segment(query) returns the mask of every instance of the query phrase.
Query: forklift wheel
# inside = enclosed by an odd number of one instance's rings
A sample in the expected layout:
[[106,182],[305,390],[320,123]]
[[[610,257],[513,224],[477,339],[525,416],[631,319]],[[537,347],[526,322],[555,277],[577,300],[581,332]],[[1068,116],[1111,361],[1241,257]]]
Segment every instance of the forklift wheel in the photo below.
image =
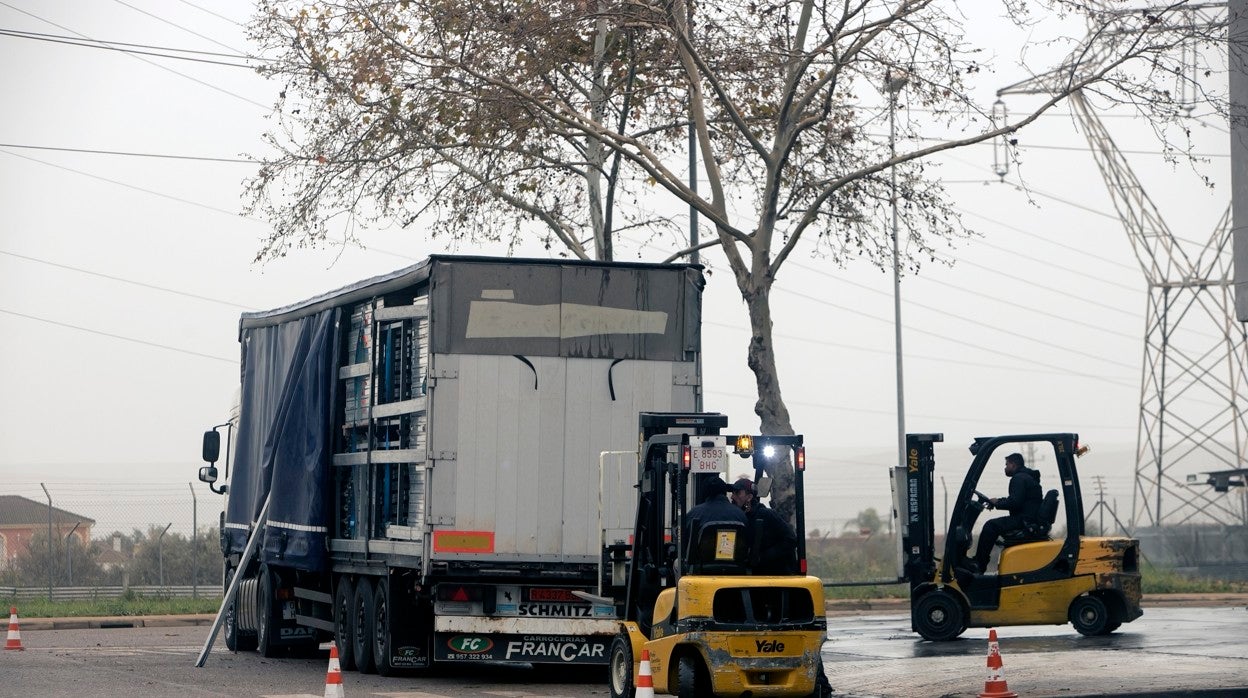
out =
[[1113,624],[1108,607],[1099,596],[1084,595],[1076,598],[1071,604],[1069,611],[1069,619],[1076,630],[1081,634],[1087,636],[1105,635],[1113,631],[1118,626]]
[[635,694],[633,678],[633,663],[631,643],[627,634],[621,632],[613,640],[610,651],[609,680],[610,694],[612,698],[633,698]]
[[679,698],[703,698],[712,695],[710,679],[698,655],[691,653],[684,653],[679,658],[677,667],[678,693]]
[[966,627],[966,622],[960,601],[951,594],[942,590],[934,590],[920,597],[913,607],[913,620],[915,628],[924,639],[939,642],[952,640],[958,637]]

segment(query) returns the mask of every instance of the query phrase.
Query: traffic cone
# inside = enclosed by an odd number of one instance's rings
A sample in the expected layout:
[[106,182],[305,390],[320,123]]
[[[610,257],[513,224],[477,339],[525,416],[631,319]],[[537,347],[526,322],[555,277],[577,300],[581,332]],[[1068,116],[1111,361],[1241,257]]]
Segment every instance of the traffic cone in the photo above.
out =
[[979,698],[1017,698],[1019,695],[1009,690],[1003,674],[1003,662],[1000,654],[997,635],[995,629],[990,629],[987,660],[988,675],[983,692],[979,693]]
[[19,622],[16,607],[11,605],[7,639],[5,650],[24,650],[21,641]]
[[345,696],[342,680],[340,663],[336,643],[331,643],[329,660],[324,692],[324,698],[345,698]]
[[641,655],[639,674],[636,683],[634,696],[637,698],[654,698],[655,696],[653,685],[649,653],[647,649],[643,649]]

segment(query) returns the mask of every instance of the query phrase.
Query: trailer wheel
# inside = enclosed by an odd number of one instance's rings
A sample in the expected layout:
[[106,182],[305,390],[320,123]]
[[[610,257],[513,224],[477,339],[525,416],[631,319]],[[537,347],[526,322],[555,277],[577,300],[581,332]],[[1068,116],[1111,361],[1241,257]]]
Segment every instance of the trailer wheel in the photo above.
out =
[[[227,648],[232,652],[249,651],[256,649],[256,641],[255,636],[239,630],[238,626],[237,609],[237,597],[226,606],[223,620],[223,631]],[[228,569],[225,576],[223,590],[228,590],[236,573],[236,569]]]
[[352,614],[351,610],[354,598],[354,587],[349,576],[340,576],[338,580],[333,613],[335,632],[334,641],[338,650],[340,666],[343,670],[353,671],[357,669],[354,648]]
[[679,698],[703,698],[712,695],[710,679],[698,655],[692,652],[686,652],[679,657],[677,668],[677,682]]
[[958,637],[966,627],[966,621],[961,604],[957,598],[944,590],[934,590],[920,597],[913,607],[913,622],[916,629],[923,638],[930,641],[940,642],[952,640]]
[[1104,635],[1112,632],[1110,614],[1108,607],[1100,597],[1091,595],[1084,595],[1076,598],[1071,604],[1069,611],[1070,622],[1079,633],[1086,636]]
[[357,669],[362,673],[376,673],[373,651],[375,640],[375,600],[372,581],[366,577],[361,577],[357,581],[351,613],[353,642]]
[[372,646],[372,654],[377,673],[382,676],[394,676],[395,670],[391,662],[392,641],[390,595],[390,585],[387,577],[380,577],[377,582],[374,597],[374,607],[373,624],[375,639]]
[[257,630],[256,635],[257,649],[264,657],[269,658],[276,656],[278,649],[278,645],[272,637],[275,620],[274,613],[274,598],[275,586],[272,572],[267,565],[262,565],[257,590]]
[[634,698],[635,692],[633,674],[634,664],[632,654],[631,643],[627,634],[621,633],[614,638],[610,649],[609,678],[609,685],[611,698]]

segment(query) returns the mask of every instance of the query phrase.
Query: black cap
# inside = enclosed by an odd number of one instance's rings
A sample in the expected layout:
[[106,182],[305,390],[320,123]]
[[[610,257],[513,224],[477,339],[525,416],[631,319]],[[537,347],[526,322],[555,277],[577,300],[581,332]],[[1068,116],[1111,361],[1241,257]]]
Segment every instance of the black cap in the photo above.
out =
[[733,486],[716,476],[707,479],[703,484],[703,492],[709,495],[714,495],[725,494],[733,491]]
[[755,493],[755,487],[753,482],[747,477],[744,476],[737,479],[730,487],[733,492],[747,491],[751,493]]

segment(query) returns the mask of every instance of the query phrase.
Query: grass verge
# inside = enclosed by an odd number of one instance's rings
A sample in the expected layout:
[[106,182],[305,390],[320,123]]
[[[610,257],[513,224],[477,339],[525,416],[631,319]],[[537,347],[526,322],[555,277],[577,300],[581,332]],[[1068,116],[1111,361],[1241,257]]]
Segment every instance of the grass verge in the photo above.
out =
[[141,597],[66,601],[40,599],[0,600],[3,607],[16,607],[21,618],[112,616],[177,615],[216,613],[220,604],[220,598],[203,597],[198,599],[182,598],[165,599]]

